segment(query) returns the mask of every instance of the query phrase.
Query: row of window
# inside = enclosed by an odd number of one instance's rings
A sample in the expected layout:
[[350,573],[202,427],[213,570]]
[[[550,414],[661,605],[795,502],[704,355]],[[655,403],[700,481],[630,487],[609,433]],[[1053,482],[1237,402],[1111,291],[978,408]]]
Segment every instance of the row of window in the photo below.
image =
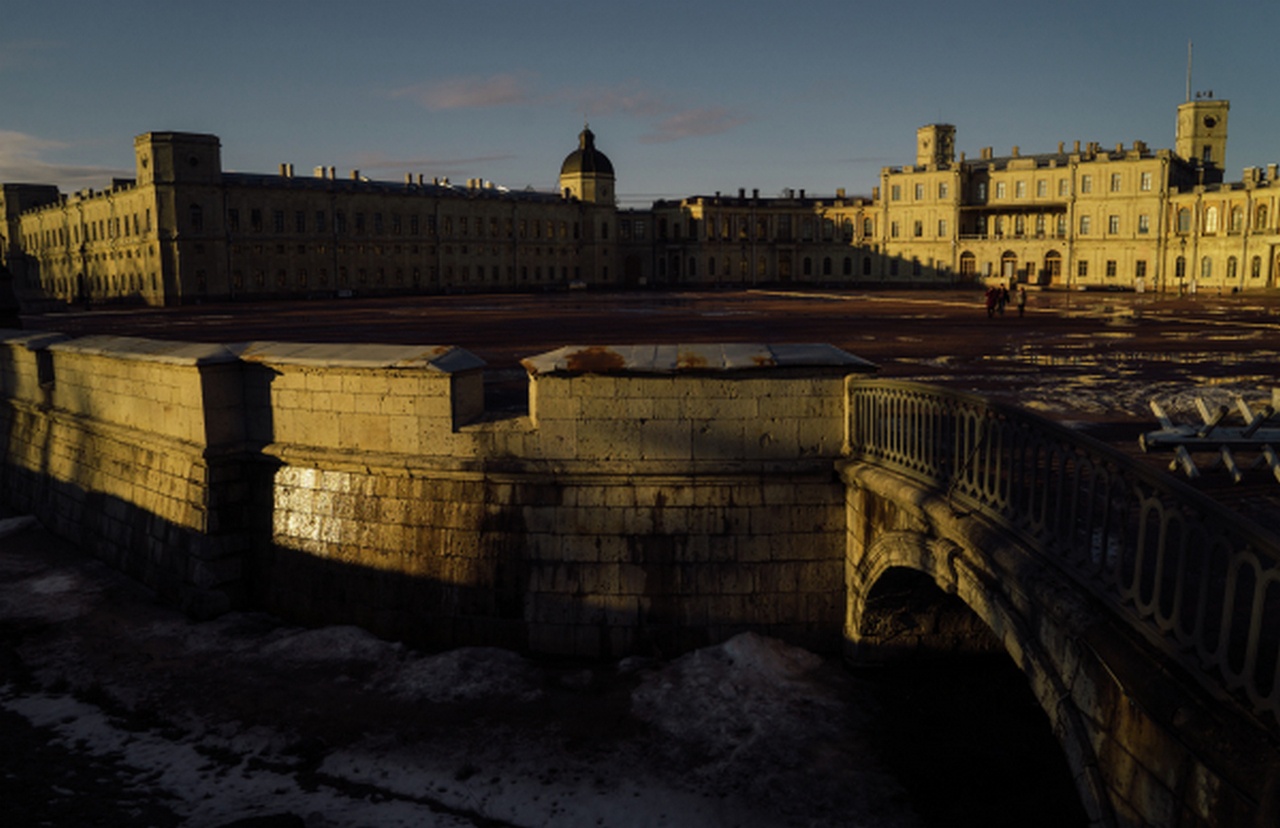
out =
[[61,247],[121,238],[135,237],[151,231],[151,211],[148,207],[141,215],[135,212],[72,225],[70,228],[64,227],[49,228],[34,234],[24,234],[24,247],[32,251],[44,248]]
[[[691,217],[684,220],[670,220],[664,217],[657,218],[657,238],[664,239],[698,241],[745,241],[749,240],[781,242],[806,241],[853,241],[855,226],[852,218],[835,219],[788,215],[756,216],[737,215],[717,216],[712,215],[701,220]],[[864,217],[862,226],[864,236],[874,236],[874,219]],[[636,221],[637,229],[630,237],[640,241],[644,238],[643,223]],[[624,221],[620,230],[625,239],[630,231]]]
[[[572,270],[567,266],[512,266],[446,265],[442,269],[435,266],[427,267],[426,274],[429,285],[447,284],[494,283],[516,284],[520,282],[569,281],[571,272],[574,279],[581,279],[581,269],[575,266]],[[423,269],[415,267],[406,272],[405,268],[396,268],[389,273],[386,268],[356,268],[352,270],[344,266],[336,269],[332,286],[340,288],[354,285],[363,286],[420,286],[423,282]],[[312,272],[305,268],[296,269],[291,280],[288,269],[276,269],[272,287],[276,289],[330,288],[330,271],[326,268],[319,268]],[[251,269],[247,278],[244,270],[235,268],[232,272],[232,287],[236,290],[267,287],[267,275],[263,269]],[[609,277],[607,267],[601,270],[601,279],[607,281]],[[205,284],[198,283],[199,290],[207,289]]]
[[[1220,233],[1220,214],[1218,206],[1210,205],[1203,210],[1203,233]],[[1245,212],[1243,207],[1235,206],[1229,209],[1226,230],[1230,233],[1241,233],[1245,228]],[[1192,226],[1192,208],[1184,207],[1177,210],[1176,227],[1179,234],[1191,233]],[[1255,207],[1253,231],[1266,230],[1269,213],[1267,204],[1260,204]]]
[[[373,243],[369,244],[335,244],[332,251],[339,256],[383,255],[400,256],[407,254],[414,257],[422,255],[432,259],[439,253],[447,257],[457,254],[464,256],[474,255],[509,256],[512,249],[496,246],[442,245],[438,248],[434,245],[423,246],[415,245],[385,245]],[[325,243],[310,245],[302,244],[292,245],[278,244],[271,246],[276,256],[285,256],[291,251],[300,256],[314,255],[328,256],[331,248]],[[535,257],[548,256],[572,257],[576,253],[572,247],[536,246],[522,246],[517,248],[522,254]],[[269,254],[268,246],[261,244],[234,244],[231,248],[232,254],[238,258],[249,255],[258,256]],[[203,252],[203,245],[196,245],[196,252]]]
[[[299,234],[321,233],[389,235],[421,235],[453,237],[562,238],[581,239],[581,223],[565,221],[490,217],[411,215],[355,212],[350,217],[342,210],[333,211],[332,217],[324,210],[309,211],[293,210],[291,224],[285,210],[273,210],[271,214],[270,230],[278,235],[288,232]],[[258,234],[266,229],[264,211],[259,208],[249,208],[247,225],[242,224],[241,208],[228,208],[227,225],[230,232],[240,232],[245,229]],[[193,203],[188,210],[191,231],[199,232],[204,229],[203,212],[201,206]],[[600,238],[608,239],[609,225],[606,221],[600,225]]]
[[[746,278],[750,276],[751,260],[747,257],[728,257],[718,264],[717,257],[706,257],[706,269],[708,277]],[[825,257],[820,260],[805,256],[800,263],[800,271],[803,276],[809,277],[819,275],[827,277],[835,275],[836,263],[832,257]],[[681,257],[672,257],[669,266],[666,258],[659,258],[657,264],[659,277],[681,278]],[[783,279],[791,278],[793,263],[790,258],[783,256],[776,260],[776,275]],[[684,260],[683,275],[688,278],[697,278],[699,271],[699,258],[689,257]],[[756,260],[755,276],[760,277],[769,277],[769,256],[758,256]],[[842,276],[852,276],[855,268],[853,257],[845,256],[840,261],[839,269]],[[871,275],[872,261],[870,257],[862,257],[861,270],[862,275]]]
[[[1025,178],[1012,181],[999,180],[994,183],[994,195],[996,199],[1009,199],[1009,183],[1013,183],[1013,199],[1024,199],[1028,197],[1029,183]],[[1034,179],[1035,198],[1049,198],[1050,180],[1045,178]],[[1109,175],[1109,192],[1117,193],[1124,192],[1124,174],[1116,172]],[[985,180],[974,181],[974,197],[977,202],[986,202],[988,195],[988,184]],[[1070,196],[1070,179],[1064,176],[1056,179],[1056,197],[1064,198]],[[1092,193],[1094,189],[1093,175],[1084,173],[1079,179],[1079,193],[1084,194]],[[1144,171],[1139,174],[1138,189],[1144,192],[1151,191],[1153,183],[1152,172]],[[943,201],[950,199],[950,187],[948,182],[939,182],[936,186],[936,200]],[[927,197],[927,186],[923,183],[914,183],[913,188],[914,201],[925,201]],[[890,189],[890,201],[902,201],[903,187],[899,184],[891,184]]]

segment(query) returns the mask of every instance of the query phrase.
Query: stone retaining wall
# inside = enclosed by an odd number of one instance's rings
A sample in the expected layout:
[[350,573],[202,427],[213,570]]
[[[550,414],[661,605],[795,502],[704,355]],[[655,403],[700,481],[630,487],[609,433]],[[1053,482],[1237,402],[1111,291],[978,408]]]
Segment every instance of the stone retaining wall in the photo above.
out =
[[841,450],[845,377],[872,367],[829,346],[658,346],[570,348],[525,360],[530,379],[530,415],[488,419],[483,409],[483,363],[459,348],[252,343],[229,347],[105,337],[71,340],[11,332],[0,336],[0,423],[5,454],[0,483],[7,500],[173,599],[203,613],[247,603],[311,623],[358,623],[383,635],[433,646],[496,644],[551,653],[590,655],[683,651],[752,628],[823,650],[838,647],[844,613],[844,493],[832,467]]

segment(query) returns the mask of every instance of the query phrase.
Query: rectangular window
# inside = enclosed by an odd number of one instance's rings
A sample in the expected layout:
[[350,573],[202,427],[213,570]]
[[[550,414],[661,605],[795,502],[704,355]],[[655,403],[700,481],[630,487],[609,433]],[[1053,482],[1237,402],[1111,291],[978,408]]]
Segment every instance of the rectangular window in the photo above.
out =
[[1015,197],[1021,199],[1026,197],[1026,182],[1021,180],[1020,180],[1015,183]]
[[1092,186],[1092,179],[1091,175],[1082,175],[1080,183],[1080,192],[1083,194],[1091,192]]
[[1135,265],[1135,277],[1139,279],[1145,278],[1147,269],[1147,264],[1146,260],[1138,260]]
[[1110,179],[1110,192],[1120,192],[1122,188],[1122,177],[1120,173],[1112,173]]
[[920,201],[924,200],[924,185],[921,183],[917,183],[914,188],[914,192],[915,200]]
[[947,222],[944,218],[938,221],[938,237],[947,237]]
[[304,234],[306,231],[305,211],[296,211],[295,218],[295,231],[300,234]]
[[237,231],[240,229],[239,210],[235,208],[230,208],[228,211],[228,229],[232,231]]
[[322,233],[326,232],[326,215],[325,211],[316,211],[315,216],[315,229],[317,233]]
[[899,235],[899,223],[896,221],[892,221],[890,229],[890,238],[897,238]]
[[285,224],[284,211],[280,210],[275,210],[273,213],[273,225],[274,231],[278,234],[284,233],[285,229]]
[[1138,232],[1141,236],[1149,233],[1149,215],[1145,214],[1140,214],[1138,217]]
[[1058,197],[1066,197],[1068,194],[1068,181],[1065,177],[1058,180]]
[[1080,235],[1089,235],[1091,228],[1091,216],[1085,215],[1080,217],[1079,231]]
[[938,199],[945,199],[949,198],[949,187],[947,182],[941,182],[938,186]]
[[1152,177],[1150,172],[1142,172],[1140,178],[1140,189],[1143,191],[1150,191],[1152,186]]
[[1047,197],[1048,189],[1048,181],[1044,179],[1036,181],[1036,196],[1040,198]]
[[1108,233],[1113,235],[1120,233],[1120,217],[1117,215],[1110,215],[1108,218]]
[[1006,182],[1001,181],[996,183],[996,198],[1000,199],[1006,197]]
[[1115,278],[1117,274],[1117,265],[1116,260],[1107,260],[1105,266],[1107,278]]
[[900,185],[895,184],[891,186],[891,200],[896,201],[900,200],[901,196],[901,190]]
[[923,222],[918,220],[914,222],[913,229],[913,235],[915,238],[919,238],[923,236]]
[[1087,277],[1088,273],[1088,262],[1082,260],[1077,263],[1077,277]]

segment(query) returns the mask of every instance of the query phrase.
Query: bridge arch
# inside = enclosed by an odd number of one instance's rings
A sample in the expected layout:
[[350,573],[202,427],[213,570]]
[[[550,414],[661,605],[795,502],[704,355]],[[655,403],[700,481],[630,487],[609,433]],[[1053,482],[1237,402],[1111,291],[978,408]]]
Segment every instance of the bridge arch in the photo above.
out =
[[[1046,715],[1071,772],[1080,802],[1091,825],[1113,825],[1116,821],[1087,726],[1079,710],[1070,702],[1069,671],[1041,638],[1048,630],[1037,631],[1017,606],[1028,596],[1009,595],[1004,591],[1010,580],[1001,577],[982,552],[966,549],[952,540],[910,530],[887,532],[876,537],[863,554],[849,561],[846,572],[849,591],[846,636],[851,658],[858,661],[889,659],[921,654],[1005,652],[1027,679],[1030,691]],[[929,601],[920,588],[923,580],[935,586],[941,600]],[[897,616],[901,611],[914,615],[909,621]],[[1069,659],[1079,655],[1068,651]]]
[[1273,534],[1242,521],[1198,493],[1074,432],[1020,410],[962,393],[892,381],[850,382],[846,459],[837,465],[846,489],[846,643],[852,657],[877,646],[873,601],[879,580],[905,568],[927,574],[942,591],[963,601],[993,633],[1028,679],[1077,775],[1077,789],[1093,823],[1101,825],[1275,825],[1280,817],[1280,757],[1275,748],[1280,709],[1279,629],[1266,620],[1280,617],[1280,590],[1258,587],[1280,574],[1280,547]]

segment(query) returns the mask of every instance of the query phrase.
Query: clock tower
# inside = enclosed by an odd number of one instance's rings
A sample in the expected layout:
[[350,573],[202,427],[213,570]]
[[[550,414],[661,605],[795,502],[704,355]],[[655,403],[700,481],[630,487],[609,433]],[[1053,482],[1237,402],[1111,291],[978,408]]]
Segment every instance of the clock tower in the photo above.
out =
[[1190,162],[1221,171],[1225,169],[1225,160],[1229,104],[1228,100],[1216,100],[1206,96],[1212,93],[1197,93],[1197,98],[1186,102],[1178,107],[1175,153],[1180,157]]
[[917,166],[945,166],[955,162],[955,126],[947,124],[931,124],[917,129]]

